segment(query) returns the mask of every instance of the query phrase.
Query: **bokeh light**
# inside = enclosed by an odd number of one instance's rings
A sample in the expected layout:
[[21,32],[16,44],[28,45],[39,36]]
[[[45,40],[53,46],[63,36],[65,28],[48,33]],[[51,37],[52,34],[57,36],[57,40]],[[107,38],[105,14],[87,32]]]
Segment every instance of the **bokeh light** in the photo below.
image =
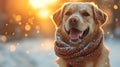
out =
[[22,18],[21,15],[16,15],[15,18],[15,20],[19,22],[19,20],[20,22]]
[[19,25],[22,25],[22,22],[18,22]]
[[13,32],[12,35],[13,36],[16,34]]
[[25,29],[26,31],[30,31],[31,30],[31,26],[28,24],[26,24]]
[[3,35],[1,38],[2,42],[6,42],[7,41],[7,37]]
[[5,25],[8,26],[8,24]]
[[116,10],[118,9],[118,5],[115,4],[113,8]]
[[9,33],[7,32],[3,33],[6,35]]

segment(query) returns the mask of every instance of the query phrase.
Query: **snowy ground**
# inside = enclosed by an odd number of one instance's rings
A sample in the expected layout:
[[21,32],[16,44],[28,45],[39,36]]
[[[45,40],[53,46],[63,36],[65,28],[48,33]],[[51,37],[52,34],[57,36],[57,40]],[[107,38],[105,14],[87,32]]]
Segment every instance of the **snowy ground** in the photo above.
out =
[[[54,40],[50,38],[42,39],[44,38],[39,39],[37,38],[35,39],[24,39],[20,41],[6,43],[0,42],[0,67],[57,67],[57,66],[54,61],[56,57],[53,50],[53,42]],[[110,49],[110,57],[111,67],[119,67],[120,65],[120,40],[112,39],[110,39],[110,38],[106,40],[105,43]]]

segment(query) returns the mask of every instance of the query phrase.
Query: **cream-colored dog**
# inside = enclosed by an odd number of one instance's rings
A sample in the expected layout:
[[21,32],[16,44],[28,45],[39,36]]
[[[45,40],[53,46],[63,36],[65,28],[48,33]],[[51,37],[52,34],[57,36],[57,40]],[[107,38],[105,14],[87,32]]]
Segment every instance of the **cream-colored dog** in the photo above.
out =
[[108,55],[109,54],[108,50],[105,45],[104,47],[103,38],[103,32],[101,27],[105,24],[107,18],[106,14],[95,5],[95,4],[87,2],[83,3],[84,2],[70,2],[66,3],[59,9],[53,14],[53,19],[57,27],[56,36],[55,47],[55,51],[56,55],[60,58],[56,61],[58,63],[59,67],[110,67]]

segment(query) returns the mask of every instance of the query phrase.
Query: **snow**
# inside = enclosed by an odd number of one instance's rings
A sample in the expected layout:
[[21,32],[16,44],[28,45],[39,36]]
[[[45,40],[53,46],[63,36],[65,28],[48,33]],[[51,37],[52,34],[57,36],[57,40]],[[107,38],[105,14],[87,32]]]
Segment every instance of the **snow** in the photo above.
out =
[[[0,67],[57,67],[56,63],[55,62],[56,57],[54,53],[53,46],[54,48],[53,41],[54,43],[54,39],[50,38],[35,38],[31,39],[25,39],[18,41],[14,42],[10,42],[4,43],[1,41],[0,44]],[[120,41],[119,39],[107,38],[109,39],[105,40],[105,44],[109,47],[110,51],[110,59],[111,67],[119,67],[120,65],[120,52],[119,54],[120,48]]]
[[106,40],[105,43],[108,47],[110,51],[110,59],[111,67],[119,67],[120,65],[120,39],[115,39],[111,38],[113,39],[110,38]]

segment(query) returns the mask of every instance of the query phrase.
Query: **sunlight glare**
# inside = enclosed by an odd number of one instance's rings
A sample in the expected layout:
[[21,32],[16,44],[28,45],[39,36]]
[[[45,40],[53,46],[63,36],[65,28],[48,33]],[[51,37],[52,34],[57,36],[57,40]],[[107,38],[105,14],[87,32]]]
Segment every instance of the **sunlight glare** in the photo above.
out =
[[49,4],[57,2],[57,0],[30,0],[30,4],[35,8],[45,8],[45,6],[49,5]]
[[50,13],[50,11],[46,10],[41,10],[38,14],[41,18],[45,18],[49,17]]

